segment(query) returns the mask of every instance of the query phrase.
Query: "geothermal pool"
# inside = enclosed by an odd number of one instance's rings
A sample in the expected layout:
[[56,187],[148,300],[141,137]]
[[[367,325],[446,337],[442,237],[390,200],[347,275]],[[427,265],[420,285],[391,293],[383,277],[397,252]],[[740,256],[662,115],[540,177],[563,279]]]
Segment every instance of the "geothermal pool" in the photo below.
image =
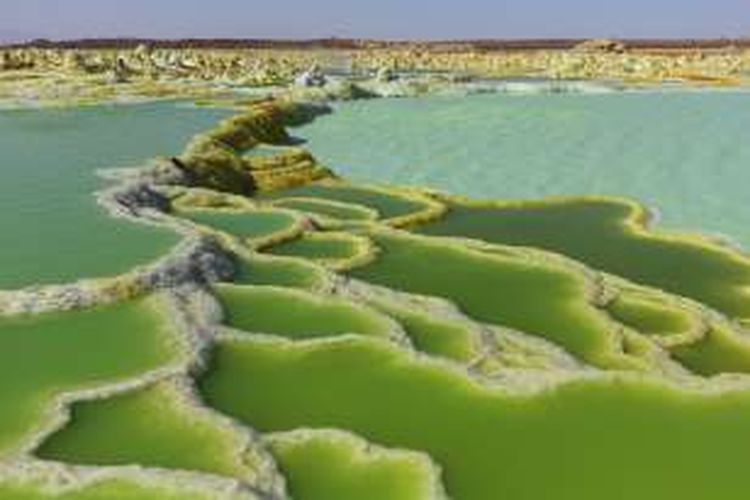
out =
[[3,243],[0,247],[0,290],[46,283],[62,283],[84,278],[122,273],[138,264],[143,264],[163,254],[179,240],[170,232],[111,218],[97,203],[92,193],[108,185],[95,174],[98,169],[139,166],[156,155],[167,155],[179,152],[191,136],[215,123],[226,112],[177,106],[172,103],[111,106],[58,110],[0,110],[0,149],[2,156],[0,171],[0,231],[3,235]]
[[664,227],[722,235],[750,248],[750,210],[747,205],[750,176],[750,142],[746,138],[750,115],[748,92],[671,90],[593,94],[513,94],[393,99],[350,102],[338,105],[333,113],[295,131],[318,158],[350,180],[430,187],[475,198],[498,199],[524,199],[563,195],[614,195],[631,197],[659,211]]
[[[163,216],[222,248],[190,260],[190,264],[232,264],[234,274],[181,274],[183,267],[165,268],[163,286],[145,293],[126,280],[88,282],[109,292],[98,306],[35,314],[0,315],[0,390],[9,402],[0,413],[0,498],[159,498],[343,500],[455,500],[745,499],[748,486],[745,458],[750,436],[750,258],[711,239],[647,231],[649,213],[629,196],[661,211],[666,227],[720,233],[747,244],[750,216],[742,203],[750,151],[742,139],[743,123],[749,123],[743,94],[671,92],[594,95],[475,96],[353,102],[337,106],[336,113],[292,132],[308,139],[307,146],[343,176],[247,197],[185,185],[157,186],[172,206]],[[192,134],[223,139],[207,146],[232,161],[217,168],[282,151],[281,144],[255,144],[258,137],[276,137],[278,113],[252,108],[240,120],[215,123],[228,112],[153,104],[63,111],[9,111],[0,113],[0,141],[12,154],[0,175],[4,192],[0,226],[9,237],[0,252],[0,289],[113,275],[170,253],[178,237],[168,231],[109,217],[92,197],[105,183],[94,176],[97,168],[139,164],[150,156],[178,154]],[[442,189],[464,197],[442,195],[398,185]],[[587,195],[583,198],[547,199],[554,195]],[[182,153],[184,166],[196,160]]]

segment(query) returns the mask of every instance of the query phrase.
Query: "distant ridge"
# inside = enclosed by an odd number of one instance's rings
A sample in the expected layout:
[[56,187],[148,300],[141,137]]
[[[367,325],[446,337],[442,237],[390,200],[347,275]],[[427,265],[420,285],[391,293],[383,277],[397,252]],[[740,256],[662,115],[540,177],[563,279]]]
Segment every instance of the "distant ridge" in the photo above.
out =
[[[395,48],[419,46],[441,51],[462,51],[471,50],[486,51],[509,50],[567,50],[588,39],[498,39],[456,40],[409,40],[397,41],[362,39],[328,38],[299,40],[289,39],[234,39],[212,38],[160,39],[136,38],[98,38],[54,41],[43,39],[38,39],[22,43],[5,43],[0,37],[0,46],[15,48],[102,49],[109,48],[129,49],[145,44],[160,48],[182,49],[186,48],[207,49],[275,48],[282,49],[332,49],[353,50],[369,48]],[[718,38],[716,39],[615,39],[631,49],[642,50],[671,50],[724,49],[733,47],[750,48],[750,38]]]

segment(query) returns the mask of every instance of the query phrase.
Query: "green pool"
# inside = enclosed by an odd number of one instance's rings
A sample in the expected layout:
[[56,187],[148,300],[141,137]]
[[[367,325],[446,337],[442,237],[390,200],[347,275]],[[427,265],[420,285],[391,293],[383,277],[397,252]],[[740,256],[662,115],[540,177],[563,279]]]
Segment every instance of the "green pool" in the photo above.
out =
[[213,124],[227,112],[178,106],[172,103],[51,110],[0,110],[0,150],[2,154],[0,173],[0,232],[3,236],[0,248],[0,289],[11,289],[35,284],[69,282],[80,278],[118,274],[163,255],[179,240],[172,233],[111,218],[96,204],[93,192],[107,185],[95,175],[98,169],[137,166],[155,156],[179,153],[191,136]]

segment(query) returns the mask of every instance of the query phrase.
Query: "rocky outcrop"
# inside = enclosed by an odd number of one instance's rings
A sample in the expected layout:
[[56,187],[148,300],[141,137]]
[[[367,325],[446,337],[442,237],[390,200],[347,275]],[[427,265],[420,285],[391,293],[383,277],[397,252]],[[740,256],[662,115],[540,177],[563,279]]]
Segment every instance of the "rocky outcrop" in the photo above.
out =
[[376,80],[379,82],[386,83],[391,82],[398,79],[398,75],[392,68],[388,67],[381,67],[378,71],[376,75]]
[[309,153],[296,149],[290,149],[267,158],[242,156],[244,152],[260,144],[284,145],[292,142],[286,129],[287,125],[299,125],[312,119],[319,114],[329,112],[329,107],[311,104],[296,104],[278,101],[262,101],[252,105],[243,113],[223,121],[214,129],[193,139],[181,156],[172,160],[174,166],[183,173],[188,185],[247,195],[255,192],[295,186],[333,175],[328,170],[320,166]]
[[129,78],[130,71],[124,59],[125,58],[118,57],[114,65],[111,70],[108,78],[111,83],[115,84],[124,83],[128,82]]
[[299,75],[294,81],[295,85],[303,87],[324,87],[328,81],[326,77],[318,65],[315,64],[306,71]]

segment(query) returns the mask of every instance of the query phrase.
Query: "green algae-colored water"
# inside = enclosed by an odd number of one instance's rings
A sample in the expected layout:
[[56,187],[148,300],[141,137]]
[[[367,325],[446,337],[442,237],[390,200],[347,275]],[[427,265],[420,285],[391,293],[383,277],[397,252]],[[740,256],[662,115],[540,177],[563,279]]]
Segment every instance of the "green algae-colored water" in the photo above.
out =
[[236,436],[219,426],[206,415],[193,413],[188,398],[177,393],[175,388],[166,384],[162,384],[101,400],[77,403],[73,406],[70,424],[50,437],[35,453],[39,458],[89,465],[118,465],[139,464],[152,467],[193,470],[230,476],[241,477],[246,474],[236,451]]
[[314,260],[328,260],[347,259],[356,255],[359,251],[358,241],[338,236],[321,234],[323,235],[303,235],[302,237],[271,247],[268,252],[275,255],[284,256],[302,257]]
[[423,462],[413,457],[384,450],[361,449],[367,445],[336,434],[313,432],[306,436],[277,434],[271,438],[273,453],[287,478],[292,497],[308,500],[354,499],[361,500],[425,500],[433,498],[431,470]]
[[639,331],[647,334],[660,335],[679,334],[689,329],[693,323],[691,316],[685,311],[655,301],[645,297],[623,294],[607,305],[608,312],[619,321],[634,328]]
[[228,325],[251,332],[281,335],[292,338],[301,338],[356,333],[364,335],[387,336],[391,330],[389,322],[373,311],[355,306],[341,299],[324,299],[302,291],[267,287],[247,287],[231,285],[222,285],[217,291],[227,317]]
[[723,328],[713,328],[699,341],[694,344],[678,347],[673,350],[673,356],[692,371],[706,376],[717,375],[723,373],[750,373],[750,342],[735,335],[731,335]]
[[34,284],[70,282],[78,278],[117,274],[164,254],[177,241],[177,237],[169,232],[113,219],[96,205],[93,192],[106,185],[94,174],[97,169],[136,166],[157,155],[178,153],[190,136],[214,124],[226,112],[176,107],[173,103],[122,106],[105,106],[81,109],[0,111],[0,150],[2,154],[0,210],[0,229],[4,244],[0,246],[0,289],[11,289]]
[[0,399],[13,403],[0,406],[0,454],[10,451],[31,433],[39,431],[57,396],[64,392],[96,388],[138,377],[177,359],[178,354],[175,334],[153,299],[135,301],[81,311],[54,313],[0,319]]
[[585,289],[579,278],[564,271],[522,261],[486,255],[454,245],[445,245],[428,239],[405,236],[377,235],[373,239],[382,251],[375,261],[350,272],[351,276],[380,285],[419,294],[439,296],[453,301],[467,314],[479,321],[510,327],[550,339],[590,362],[604,366],[612,361],[607,354],[607,325],[599,314],[585,302]]
[[208,403],[263,431],[282,431],[300,427],[349,429],[369,440],[390,447],[401,447],[428,452],[444,469],[444,481],[450,495],[458,500],[507,498],[517,500],[662,499],[704,500],[708,498],[744,499],[749,488],[745,459],[750,436],[750,397],[747,392],[710,397],[693,395],[644,381],[597,381],[572,383],[531,398],[513,397],[479,387],[457,372],[413,359],[410,355],[381,343],[352,340],[312,345],[240,340],[221,342],[216,351],[213,367],[200,385]]
[[421,229],[427,234],[465,236],[502,244],[537,247],[570,256],[591,266],[638,282],[701,301],[732,317],[750,317],[750,259],[741,260],[717,247],[710,248],[690,241],[677,241],[641,234],[625,223],[631,215],[632,209],[629,205],[614,201],[579,201],[513,205],[506,208],[480,208],[455,205],[446,217]]
[[461,362],[467,362],[477,355],[477,351],[473,334],[463,323],[412,310],[407,306],[381,301],[373,301],[373,305],[397,320],[402,326],[411,339],[417,349],[428,354]]
[[185,217],[198,224],[247,240],[259,239],[271,236],[275,234],[287,230],[295,224],[295,219],[287,213],[272,210],[244,212],[238,212],[207,210],[197,210],[193,211],[180,213],[180,216]]
[[313,287],[319,283],[321,278],[318,269],[308,263],[292,259],[275,257],[256,258],[251,261],[243,260],[239,262],[236,274],[233,281],[238,284],[253,285],[268,285],[284,287],[308,289]]
[[389,193],[358,186],[341,184],[343,185],[310,185],[283,191],[283,197],[301,197],[318,198],[368,207],[377,211],[382,218],[386,219],[408,215],[426,208],[423,204],[395,193]]
[[324,216],[345,221],[361,221],[371,219],[373,214],[368,210],[359,205],[350,204],[338,202],[333,203],[319,199],[309,198],[290,198],[277,201],[274,205]]
[[662,223],[668,227],[724,235],[750,248],[750,211],[746,210],[747,188],[750,183],[750,142],[745,139],[750,116],[746,91],[666,91],[589,94],[490,95],[359,101],[338,105],[334,112],[294,132],[309,141],[307,147],[327,165],[351,181],[433,187],[456,194],[487,199],[525,199],[561,195],[609,195],[628,196],[660,210]]
[[[550,256],[529,252],[524,246],[546,249],[631,280],[699,301],[732,318],[750,318],[750,266],[735,254],[691,240],[650,236],[623,224],[632,207],[616,200],[464,206],[455,200],[447,216],[414,229],[419,236],[363,222],[378,212],[381,221],[421,212],[429,205],[400,191],[380,190],[347,183],[324,183],[262,196],[288,209],[245,212],[194,210],[176,213],[201,225],[257,243],[300,224],[290,211],[321,214],[352,223],[334,226],[343,233],[326,234],[312,221],[305,226],[311,235],[268,248],[269,254],[238,255],[234,284],[207,285],[223,308],[225,330],[207,297],[181,286],[174,298],[212,347],[190,367],[200,398],[166,380],[90,401],[72,401],[69,423],[55,431],[47,428],[35,457],[91,466],[132,465],[242,478],[252,489],[257,456],[242,448],[257,429],[294,499],[431,498],[438,479],[454,499],[745,499],[748,487],[745,456],[750,439],[750,345],[738,322],[713,320],[705,336],[676,345],[660,346],[697,326],[689,312],[636,293],[607,297],[594,275]],[[746,111],[738,109],[738,93],[623,94],[603,96],[493,96],[369,102],[342,105],[337,113],[300,130],[326,164],[361,181],[426,185],[476,197],[527,198],[550,194],[628,194],[677,214],[664,220],[672,227],[705,228],[743,240],[744,217],[736,186],[746,175],[736,162],[750,157],[738,137]],[[40,218],[35,258],[65,248],[39,244],[43,232],[59,239],[70,216],[83,222],[71,232],[93,238],[60,240],[87,256],[68,270],[65,258],[34,275],[41,282],[116,273],[165,253],[177,238],[165,232],[109,219],[94,205],[90,193],[102,184],[90,176],[99,153],[110,167],[177,150],[192,128],[222,115],[157,105],[20,115],[60,123],[49,148],[66,162],[40,164],[46,172],[20,191],[45,199],[46,206],[21,195],[14,201],[46,211],[59,201],[62,218]],[[169,327],[154,297],[73,312],[0,319],[0,396],[9,403],[0,410],[0,454],[28,448],[60,393],[129,381],[179,360],[176,328]],[[545,361],[519,370],[494,351],[494,330],[413,306],[425,300],[378,293],[349,277],[388,288],[447,299],[475,321],[508,327],[555,344],[590,366],[551,364],[537,339],[515,333],[502,340]],[[122,479],[61,498],[187,498]],[[372,260],[337,277],[320,264],[350,258],[359,247],[344,234],[371,238],[378,251]],[[53,184],[46,173],[82,156],[86,159],[68,169],[77,174]],[[667,373],[649,357],[675,361],[695,375]],[[89,135],[99,137],[88,150],[67,151],[68,145]],[[26,280],[8,249],[9,283]],[[481,246],[441,236],[462,236],[515,247]],[[17,498],[41,498],[32,484],[19,486]],[[16,484],[0,478],[0,497],[11,496]],[[726,208],[726,221],[703,223],[720,208]],[[342,167],[334,155],[346,149],[352,163]],[[718,168],[729,181],[713,179],[705,164]],[[397,321],[412,342],[397,343]],[[74,211],[58,191],[76,193]],[[625,325],[644,335],[622,340]],[[478,356],[492,365],[491,374],[480,371]],[[228,427],[222,413],[246,428]],[[48,128],[31,123],[29,135]],[[703,204],[705,213],[695,217],[693,206]],[[616,371],[642,367],[646,373]],[[23,238],[26,230],[8,226]]]

